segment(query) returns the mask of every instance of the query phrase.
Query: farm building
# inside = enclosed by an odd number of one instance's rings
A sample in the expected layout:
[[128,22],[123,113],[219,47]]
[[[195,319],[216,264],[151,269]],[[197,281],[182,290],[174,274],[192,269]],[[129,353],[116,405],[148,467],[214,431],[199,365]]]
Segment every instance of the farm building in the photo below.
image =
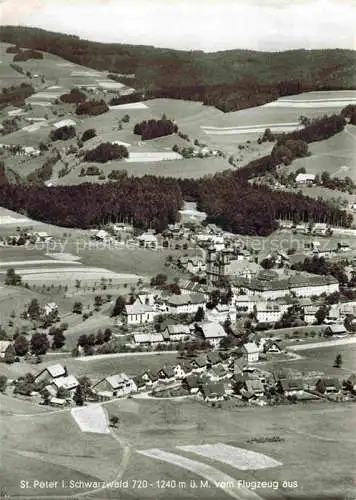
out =
[[197,293],[192,294],[170,295],[165,301],[169,308],[169,312],[173,314],[196,313],[200,307],[205,309],[205,299],[204,295]]
[[42,370],[35,378],[36,383],[40,381],[48,379],[49,380],[55,379],[59,377],[63,377],[67,376],[67,370],[60,364],[56,364],[47,367]]
[[74,390],[79,384],[78,380],[72,375],[69,375],[65,376],[61,376],[54,379],[53,380],[53,385],[58,389],[62,388],[69,391]]
[[313,174],[304,173],[300,173],[296,176],[296,180],[295,178],[297,184],[313,184],[315,180],[315,175]]
[[164,342],[164,338],[162,334],[160,333],[145,333],[141,334],[134,334],[134,341],[136,344],[145,345],[153,345],[157,344],[162,343]]
[[328,336],[339,335],[343,335],[347,333],[347,331],[344,325],[342,324],[332,324],[334,325],[329,325],[326,329],[324,333]]
[[241,350],[247,361],[249,363],[257,362],[259,359],[259,349],[257,345],[253,342],[248,342],[242,346]]
[[302,396],[304,393],[304,383],[302,379],[281,379],[278,383],[279,390],[287,397],[292,396]]
[[341,385],[340,381],[336,378],[332,378],[328,377],[330,378],[321,378],[316,382],[316,386],[315,387],[318,392],[325,394],[334,394],[339,393],[341,389]]
[[100,397],[108,398],[119,397],[125,396],[134,392],[137,392],[137,386],[134,380],[123,373],[114,375],[110,376],[103,379],[93,386],[93,391]]
[[9,348],[12,344],[12,342],[10,341],[5,340],[1,340],[0,343],[0,359],[4,359],[6,355],[6,353]]
[[191,333],[188,325],[174,324],[176,325],[167,325],[163,332],[162,331],[164,338],[165,338],[170,341],[183,341],[188,337],[192,334]]
[[219,323],[213,322],[206,323],[201,323],[196,325],[196,329],[199,334],[201,334],[205,341],[208,341],[212,346],[217,347],[222,339],[227,336],[227,335],[223,327]]
[[211,382],[204,383],[200,388],[200,394],[204,401],[208,402],[212,402],[223,401],[225,393],[225,389],[224,385],[222,381],[215,382],[209,381]]
[[140,247],[154,249],[156,249],[158,245],[158,241],[156,236],[154,234],[150,233],[143,233],[142,235],[137,238],[139,243]]

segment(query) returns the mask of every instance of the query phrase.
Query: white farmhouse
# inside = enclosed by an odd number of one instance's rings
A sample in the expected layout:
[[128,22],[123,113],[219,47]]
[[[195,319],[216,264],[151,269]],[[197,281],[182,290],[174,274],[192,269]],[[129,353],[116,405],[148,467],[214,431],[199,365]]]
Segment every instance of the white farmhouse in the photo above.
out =
[[253,363],[258,361],[259,359],[259,348],[254,342],[250,342],[243,345],[242,348],[243,355],[246,357],[248,363]]
[[155,313],[154,309],[150,306],[142,303],[138,299],[132,304],[126,304],[123,314],[124,321],[127,326],[135,325],[139,325],[149,323],[153,323],[154,319]]

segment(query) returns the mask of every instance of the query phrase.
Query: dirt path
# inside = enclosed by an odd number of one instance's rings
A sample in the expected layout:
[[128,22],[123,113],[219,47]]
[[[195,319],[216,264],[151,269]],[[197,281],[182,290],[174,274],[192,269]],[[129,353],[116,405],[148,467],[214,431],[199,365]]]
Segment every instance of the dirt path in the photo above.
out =
[[352,344],[356,344],[356,336],[352,336],[344,338],[320,342],[301,344],[292,346],[288,346],[288,349],[292,351],[296,351],[312,349],[318,348],[329,347],[340,346]]

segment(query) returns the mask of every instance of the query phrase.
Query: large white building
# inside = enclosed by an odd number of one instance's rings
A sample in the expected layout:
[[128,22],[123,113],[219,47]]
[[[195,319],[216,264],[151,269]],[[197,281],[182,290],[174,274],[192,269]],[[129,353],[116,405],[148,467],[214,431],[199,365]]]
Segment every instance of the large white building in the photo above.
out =
[[189,314],[196,313],[200,307],[205,309],[205,303],[206,301],[204,295],[199,293],[193,294],[170,295],[165,301],[168,307],[170,313],[175,314],[182,314],[187,313]]
[[124,322],[125,322],[127,326],[145,324],[149,323],[153,323],[155,315],[155,311],[151,305],[142,304],[138,299],[132,304],[127,304],[123,313]]

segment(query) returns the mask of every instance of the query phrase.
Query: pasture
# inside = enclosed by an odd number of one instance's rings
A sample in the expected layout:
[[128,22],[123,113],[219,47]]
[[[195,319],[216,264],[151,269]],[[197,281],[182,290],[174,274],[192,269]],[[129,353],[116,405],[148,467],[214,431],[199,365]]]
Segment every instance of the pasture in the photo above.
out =
[[331,176],[342,178],[346,176],[351,177],[356,183],[356,126],[348,125],[342,132],[324,141],[316,142],[309,145],[309,150],[312,156],[296,159],[290,166],[285,168],[286,173],[293,172],[302,167],[306,168],[307,173],[320,174],[326,170]]

